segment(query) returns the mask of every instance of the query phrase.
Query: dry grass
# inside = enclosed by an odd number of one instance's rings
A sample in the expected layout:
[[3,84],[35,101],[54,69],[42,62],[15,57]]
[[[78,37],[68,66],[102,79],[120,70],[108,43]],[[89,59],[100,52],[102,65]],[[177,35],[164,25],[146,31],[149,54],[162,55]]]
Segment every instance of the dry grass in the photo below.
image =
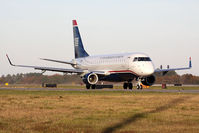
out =
[[5,90],[0,90],[0,132],[17,133],[29,132],[38,133],[42,132],[43,133],[56,132],[60,133],[64,132],[68,133],[104,132],[104,133],[117,132],[127,133],[136,132],[145,132],[149,133],[160,132],[169,133],[171,132],[180,133],[199,132],[199,95],[195,94],[159,93],[136,92],[138,93],[117,91],[113,92],[92,91],[84,92],[73,91],[69,92],[63,91],[27,91]]

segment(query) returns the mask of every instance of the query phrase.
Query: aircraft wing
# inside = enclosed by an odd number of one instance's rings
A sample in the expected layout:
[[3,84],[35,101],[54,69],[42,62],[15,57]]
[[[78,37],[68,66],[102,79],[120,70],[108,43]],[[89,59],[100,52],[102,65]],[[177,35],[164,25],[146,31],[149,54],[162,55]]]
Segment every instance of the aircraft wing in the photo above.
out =
[[95,73],[101,75],[107,75],[106,71],[92,71],[80,69],[69,69],[61,68],[47,67],[34,66],[24,65],[17,65],[13,64],[8,56],[9,55],[6,55],[8,60],[10,64],[10,65],[18,67],[20,67],[33,68],[37,70],[48,71],[60,72],[67,73],[79,73],[77,74],[86,73],[91,73],[89,72]]
[[156,72],[164,72],[168,73],[166,72],[171,71],[182,70],[191,69],[192,67],[191,57],[190,56],[189,62],[189,66],[188,67],[180,68],[173,68],[163,69],[159,69],[159,68],[154,71]]
[[8,56],[9,55],[6,55],[8,60],[10,64],[10,65],[18,67],[20,67],[33,68],[37,70],[48,71],[65,72],[63,73],[84,73],[85,71],[86,70],[78,69],[69,69],[61,68],[47,67],[34,66],[24,65],[17,65],[13,64]]

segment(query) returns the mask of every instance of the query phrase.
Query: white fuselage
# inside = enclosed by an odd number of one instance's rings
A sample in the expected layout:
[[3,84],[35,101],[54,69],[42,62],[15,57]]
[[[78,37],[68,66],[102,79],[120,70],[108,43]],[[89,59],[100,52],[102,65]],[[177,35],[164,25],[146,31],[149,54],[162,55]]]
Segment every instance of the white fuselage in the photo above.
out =
[[145,54],[137,53],[130,53],[126,54],[122,54],[106,55],[94,56],[90,56],[82,58],[79,58],[75,59],[76,64],[78,64],[74,67],[77,69],[80,69],[92,71],[104,71],[108,76],[108,74],[117,73],[131,73],[137,76],[141,77],[148,76],[154,73],[154,66],[152,62],[149,57]]

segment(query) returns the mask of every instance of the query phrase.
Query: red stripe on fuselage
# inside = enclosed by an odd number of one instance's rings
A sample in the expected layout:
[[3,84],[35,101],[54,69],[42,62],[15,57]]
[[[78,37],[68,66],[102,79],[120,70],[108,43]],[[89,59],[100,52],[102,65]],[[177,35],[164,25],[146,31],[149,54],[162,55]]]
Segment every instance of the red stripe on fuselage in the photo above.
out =
[[139,75],[134,72],[130,70],[120,70],[118,71],[108,71],[111,73],[131,73],[135,75]]

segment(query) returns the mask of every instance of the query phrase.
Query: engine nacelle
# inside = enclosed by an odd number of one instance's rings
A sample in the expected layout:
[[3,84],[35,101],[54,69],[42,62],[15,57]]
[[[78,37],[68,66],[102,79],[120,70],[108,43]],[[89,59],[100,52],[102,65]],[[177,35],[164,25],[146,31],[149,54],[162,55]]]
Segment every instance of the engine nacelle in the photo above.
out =
[[83,81],[85,84],[91,84],[92,85],[97,83],[98,81],[98,75],[94,73],[89,73],[85,75],[84,74]]
[[143,78],[141,82],[143,85],[150,86],[154,84],[156,79],[155,80],[155,76],[153,75],[151,75],[151,76]]

